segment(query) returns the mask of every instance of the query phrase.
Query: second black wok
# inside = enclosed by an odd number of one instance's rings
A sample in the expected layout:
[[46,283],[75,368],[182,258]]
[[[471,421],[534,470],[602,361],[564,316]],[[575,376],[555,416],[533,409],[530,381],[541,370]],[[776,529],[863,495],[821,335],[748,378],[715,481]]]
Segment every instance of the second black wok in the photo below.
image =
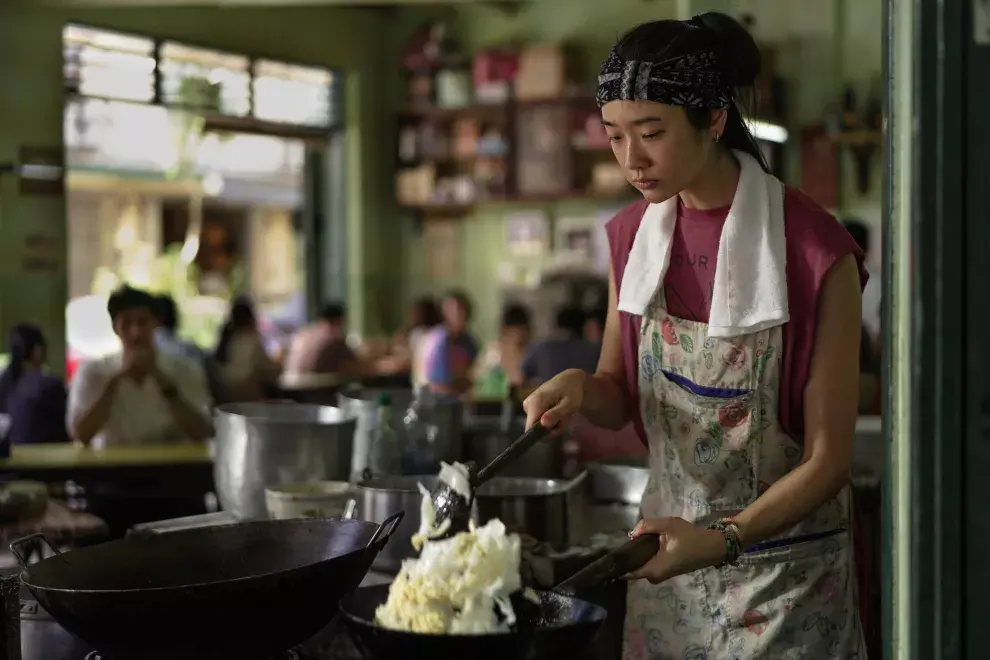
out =
[[[130,537],[53,556],[26,567],[21,580],[60,625],[97,649],[104,660],[265,660],[313,636],[335,616],[340,597],[358,587],[378,552],[385,546],[402,517],[402,512],[389,517],[382,525],[354,520],[304,519],[239,523],[235,525],[192,529],[157,535]],[[16,555],[25,538],[10,545]]]
[[583,657],[607,616],[605,608],[577,598],[551,591],[539,592],[540,602],[538,607],[517,607],[518,622],[515,631],[480,635],[429,635],[389,629],[375,624],[375,610],[387,601],[389,585],[377,585],[358,589],[342,599],[340,607],[353,641],[364,656],[376,660],[436,660],[440,658],[462,658],[472,660],[577,660]]
[[388,601],[389,585],[361,588],[344,597],[339,607],[353,640],[365,657],[374,659],[433,660],[440,658],[543,660],[577,660],[587,656],[596,635],[607,617],[606,609],[575,596],[583,591],[606,584],[642,566],[659,551],[660,543],[657,535],[646,533],[599,558],[558,585],[554,590],[539,592],[539,604],[533,603],[516,593],[512,600],[518,621],[511,631],[482,635],[424,634],[391,629],[376,624],[376,609]]

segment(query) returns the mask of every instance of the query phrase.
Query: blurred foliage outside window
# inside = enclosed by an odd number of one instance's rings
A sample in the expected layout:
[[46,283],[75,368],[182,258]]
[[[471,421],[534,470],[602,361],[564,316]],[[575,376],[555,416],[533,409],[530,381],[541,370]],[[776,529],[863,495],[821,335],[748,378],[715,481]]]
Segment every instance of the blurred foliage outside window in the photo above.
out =
[[179,321],[178,336],[206,349],[212,350],[233,298],[241,292],[246,281],[243,266],[239,264],[234,267],[229,279],[228,291],[221,295],[201,295],[199,291],[199,270],[195,264],[187,264],[181,256],[182,246],[176,244],[167,247],[163,253],[152,260],[146,272],[141,274],[120,272],[105,267],[97,270],[92,287],[93,295],[109,296],[112,291],[126,283],[158,295],[168,294],[174,299],[179,311]]

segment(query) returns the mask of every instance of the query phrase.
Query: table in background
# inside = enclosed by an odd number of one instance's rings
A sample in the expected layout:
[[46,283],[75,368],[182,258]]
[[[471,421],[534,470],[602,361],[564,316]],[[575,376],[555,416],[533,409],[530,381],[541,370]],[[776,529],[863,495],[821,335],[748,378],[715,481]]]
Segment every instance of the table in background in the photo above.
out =
[[112,537],[122,536],[130,526],[141,522],[207,513],[206,495],[213,491],[213,470],[212,453],[209,443],[180,443],[164,445],[144,445],[120,446],[97,449],[65,443],[14,445],[10,458],[0,459],[0,478],[37,480],[48,484],[54,496],[70,500],[74,508],[81,508],[106,520]]

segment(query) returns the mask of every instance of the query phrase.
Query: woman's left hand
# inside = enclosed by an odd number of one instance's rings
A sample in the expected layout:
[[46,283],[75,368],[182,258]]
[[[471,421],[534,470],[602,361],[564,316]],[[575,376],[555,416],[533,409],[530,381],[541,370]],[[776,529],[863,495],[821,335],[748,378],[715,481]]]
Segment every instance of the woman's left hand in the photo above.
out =
[[705,529],[678,517],[644,518],[636,526],[630,534],[631,538],[650,533],[660,535],[660,551],[639,569],[628,574],[624,579],[646,579],[652,584],[658,584],[673,577],[719,564],[724,560],[726,548],[724,535],[718,531]]

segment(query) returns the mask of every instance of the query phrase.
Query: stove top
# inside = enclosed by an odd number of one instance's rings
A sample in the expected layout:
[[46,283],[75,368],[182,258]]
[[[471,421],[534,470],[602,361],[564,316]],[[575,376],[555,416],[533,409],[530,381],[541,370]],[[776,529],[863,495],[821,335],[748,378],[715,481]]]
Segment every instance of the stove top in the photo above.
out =
[[[318,660],[312,656],[306,656],[302,650],[288,650],[270,660],[311,660],[309,659]],[[102,657],[98,651],[92,651],[85,656],[84,660],[102,660]],[[333,660],[344,660],[345,656],[333,656]],[[354,655],[355,659],[360,657],[358,655]]]
[[[272,660],[307,660],[299,651],[293,650],[289,650],[271,659]],[[102,657],[98,651],[92,651],[85,656],[84,660],[103,660]]]

